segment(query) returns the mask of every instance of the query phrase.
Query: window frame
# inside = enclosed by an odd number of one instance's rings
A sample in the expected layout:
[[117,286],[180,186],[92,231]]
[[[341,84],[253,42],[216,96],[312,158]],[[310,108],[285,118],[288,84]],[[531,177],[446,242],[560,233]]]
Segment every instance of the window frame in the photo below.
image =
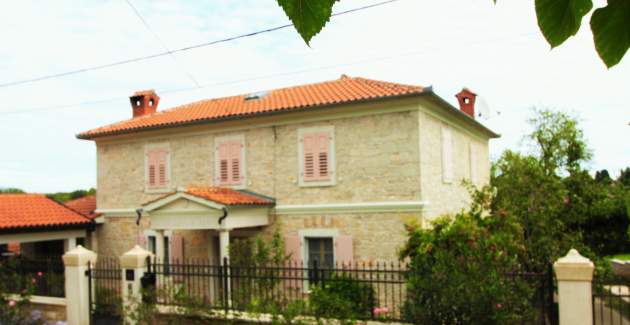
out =
[[[214,165],[213,182],[215,186],[226,187],[237,189],[245,189],[247,186],[247,159],[245,138],[244,134],[234,134],[232,135],[218,136],[214,138]],[[230,182],[226,183],[222,183],[220,177],[221,172],[219,154],[220,145],[227,141],[233,141],[238,140],[241,144],[240,167],[241,175],[239,184]]]
[[[336,169],[335,130],[333,125],[326,125],[328,126],[323,126],[303,128],[298,129],[297,145],[298,145],[298,182],[300,187],[315,187],[332,186],[336,185],[337,174]],[[329,149],[328,158],[328,172],[330,176],[329,179],[323,180],[305,180],[304,175],[305,164],[304,163],[304,136],[312,133],[327,133],[329,137],[328,151]]]
[[[145,145],[144,156],[144,187],[146,193],[169,193],[172,189],[172,155],[169,143],[163,142],[165,143],[153,143]],[[151,186],[149,183],[149,158],[148,156],[150,151],[156,149],[163,149],[167,151],[166,164],[166,175],[167,181],[164,186]]]

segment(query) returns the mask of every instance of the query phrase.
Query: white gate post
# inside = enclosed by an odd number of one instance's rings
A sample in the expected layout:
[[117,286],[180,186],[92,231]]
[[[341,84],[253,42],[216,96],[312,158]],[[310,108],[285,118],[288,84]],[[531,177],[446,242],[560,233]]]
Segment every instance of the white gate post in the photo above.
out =
[[89,307],[89,279],[86,273],[88,269],[88,263],[94,264],[97,259],[97,254],[91,251],[86,249],[79,245],[75,248],[67,252],[63,256],[63,260],[65,268],[65,284],[66,306],[66,314],[68,325],[88,325],[90,320]]
[[[121,265],[123,288],[122,292],[123,306],[125,308],[133,308],[142,303],[141,280],[147,269],[147,258],[153,254],[137,245],[134,248],[124,254],[120,258],[120,265]],[[134,320],[127,318],[123,309],[123,316],[125,319],[125,324],[135,324]]]
[[594,267],[593,263],[587,258],[581,256],[577,250],[571,249],[566,256],[559,259],[554,263],[554,268],[558,284],[559,320],[559,325],[593,325],[592,293],[592,282]]

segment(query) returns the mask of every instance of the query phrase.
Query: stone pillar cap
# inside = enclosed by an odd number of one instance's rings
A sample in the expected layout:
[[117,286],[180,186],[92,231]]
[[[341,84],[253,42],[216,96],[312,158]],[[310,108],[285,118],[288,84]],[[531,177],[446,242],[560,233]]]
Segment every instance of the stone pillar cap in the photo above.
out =
[[87,266],[88,262],[94,264],[97,259],[97,254],[87,249],[80,245],[78,245],[73,249],[65,253],[62,258],[65,266]]
[[572,249],[567,254],[567,255],[557,260],[554,264],[554,269],[556,273],[556,276],[559,281],[591,281],[593,275],[594,265],[592,261],[585,257],[579,254],[578,250]]
[[141,268],[146,266],[146,261],[147,257],[154,255],[153,254],[137,245],[133,249],[123,254],[120,258],[121,267],[125,269],[132,269]]

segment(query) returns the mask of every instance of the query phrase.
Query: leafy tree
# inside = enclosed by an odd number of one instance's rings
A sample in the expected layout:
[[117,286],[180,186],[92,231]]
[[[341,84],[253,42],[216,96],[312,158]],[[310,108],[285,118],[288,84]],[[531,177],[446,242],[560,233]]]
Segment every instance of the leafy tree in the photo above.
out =
[[95,188],[91,188],[87,190],[85,190],[81,189],[69,192],[59,192],[47,194],[48,197],[56,201],[61,202],[65,202],[83,197],[90,195],[94,195],[96,193],[96,189]]
[[630,167],[626,167],[626,168],[621,170],[619,177],[617,179],[618,182],[625,186],[630,186]]
[[0,188],[0,194],[5,193],[24,193],[24,191],[18,188]]
[[612,180],[607,170],[605,169],[604,169],[600,171],[596,171],[595,177],[595,181],[601,183],[610,183]]
[[[621,61],[630,46],[630,7],[630,0],[608,0],[607,5],[594,10],[590,21],[590,25],[593,35],[596,50],[602,60],[608,68],[613,67]],[[593,10],[593,0],[535,0],[535,6],[539,27],[547,42],[554,48],[562,44],[570,37],[576,35],[582,24],[583,17]],[[303,0],[276,0],[280,5],[304,41],[308,44],[315,35],[319,33],[330,19],[333,5],[340,0],[321,0],[317,1]]]

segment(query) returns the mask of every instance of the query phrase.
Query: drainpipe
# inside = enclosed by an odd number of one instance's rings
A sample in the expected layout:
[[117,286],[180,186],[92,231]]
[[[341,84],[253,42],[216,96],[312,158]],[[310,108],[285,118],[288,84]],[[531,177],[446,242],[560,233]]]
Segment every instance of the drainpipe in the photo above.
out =
[[218,219],[218,223],[221,224],[224,219],[228,216],[228,211],[226,207],[224,207],[222,208],[223,212],[223,216]]
[[136,214],[137,214],[136,225],[138,226],[140,225],[140,221],[142,216],[143,209],[141,208],[139,208],[135,210]]

